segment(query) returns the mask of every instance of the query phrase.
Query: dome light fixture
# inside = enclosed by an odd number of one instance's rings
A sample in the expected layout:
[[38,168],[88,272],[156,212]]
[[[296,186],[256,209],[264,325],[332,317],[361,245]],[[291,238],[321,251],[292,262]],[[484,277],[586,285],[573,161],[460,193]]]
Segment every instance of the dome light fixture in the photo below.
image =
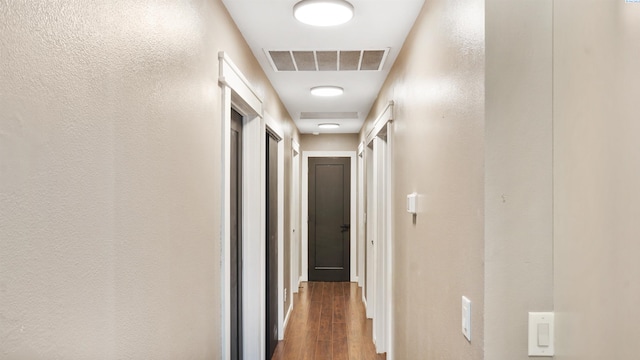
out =
[[337,123],[322,123],[318,125],[319,128],[324,129],[336,129],[340,127],[341,126]]
[[299,21],[306,24],[314,26],[334,26],[346,23],[354,16],[354,6],[345,0],[302,0],[295,4],[293,10],[295,18]]
[[340,87],[336,86],[319,86],[311,88],[311,94],[315,96],[321,96],[325,97],[338,96],[343,94],[344,93],[344,89]]

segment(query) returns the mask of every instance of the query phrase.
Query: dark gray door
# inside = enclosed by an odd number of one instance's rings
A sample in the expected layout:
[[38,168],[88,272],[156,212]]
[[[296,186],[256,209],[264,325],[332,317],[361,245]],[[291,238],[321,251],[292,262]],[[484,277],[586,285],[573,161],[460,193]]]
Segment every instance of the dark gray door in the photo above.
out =
[[230,136],[231,156],[230,166],[231,177],[230,181],[231,217],[230,241],[231,263],[230,275],[231,281],[231,299],[230,303],[231,311],[231,360],[242,360],[242,245],[242,234],[241,230],[242,226],[242,195],[241,191],[242,187],[242,115],[232,109]]
[[343,158],[309,158],[309,211],[309,272],[308,276],[310,281],[350,281],[350,275],[350,175],[350,158]]
[[271,134],[267,134],[266,139],[266,181],[267,185],[266,194],[266,205],[267,209],[266,228],[266,248],[267,252],[266,267],[266,292],[267,296],[266,303],[266,329],[267,353],[266,359],[271,359],[277,345],[278,339],[278,297],[277,266],[278,250],[277,243],[278,235],[277,226],[278,222],[277,213],[277,184],[278,180],[277,173],[277,141]]

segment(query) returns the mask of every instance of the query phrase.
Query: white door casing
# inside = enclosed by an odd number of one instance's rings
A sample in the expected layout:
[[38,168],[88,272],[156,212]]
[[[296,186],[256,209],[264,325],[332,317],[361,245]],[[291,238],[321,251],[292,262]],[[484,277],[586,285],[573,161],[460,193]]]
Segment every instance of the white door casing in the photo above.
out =
[[375,233],[373,229],[375,222],[373,187],[373,151],[369,146],[365,146],[364,152],[365,154],[365,167],[366,181],[365,185],[366,199],[366,250],[366,277],[364,293],[366,294],[366,316],[371,319],[374,317],[376,301],[375,294],[376,279],[375,275],[376,271],[375,242]]
[[231,356],[230,349],[231,334],[230,305],[230,267],[231,263],[230,252],[230,133],[231,105],[243,115],[242,168],[243,175],[242,184],[242,220],[243,296],[241,305],[243,316],[243,352],[246,358],[265,359],[265,303],[259,299],[265,299],[265,248],[262,239],[265,232],[265,176],[264,151],[264,126],[262,101],[246,78],[224,52],[219,52],[219,79],[222,97],[221,107],[222,155],[222,204],[221,245],[222,269],[221,273],[223,286],[222,297],[222,309],[223,359],[229,360]]
[[[302,182],[302,207],[302,229],[301,233],[302,239],[302,281],[308,281],[308,161],[309,157],[350,157],[350,223],[355,222],[357,205],[356,200],[356,175],[356,151],[303,151]],[[352,264],[356,264],[356,250],[357,228],[352,226],[350,233],[350,282],[357,282],[356,269]]]
[[358,210],[357,225],[357,270],[358,286],[363,289],[363,298],[364,296],[364,290],[365,273],[365,259],[364,261],[366,243],[365,234],[365,216],[366,216],[364,208],[365,201],[364,178],[364,143],[361,143],[358,148],[357,166],[358,176],[357,180],[358,182],[357,194],[358,202],[357,206]]
[[292,139],[292,189],[293,191],[291,195],[291,267],[291,288],[293,293],[298,293],[300,278],[300,258],[301,254],[300,243],[300,220],[301,216],[300,199],[300,146],[296,141]]
[[278,142],[277,167],[277,175],[278,179],[277,190],[277,214],[278,218],[277,222],[278,240],[277,238],[278,256],[277,262],[278,272],[278,282],[277,286],[278,302],[278,340],[283,340],[284,336],[285,318],[285,314],[289,314],[290,309],[284,309],[284,290],[285,286],[284,271],[284,140],[283,142],[284,134],[281,128],[269,113],[265,111],[264,114],[265,126],[264,138],[267,130],[273,135]]
[[[222,101],[221,129],[222,133],[222,195],[223,199],[221,232],[222,280],[223,287],[222,298],[222,309],[223,359],[230,360],[230,335],[231,331],[230,306],[230,223],[230,127],[232,106],[243,115],[242,164],[242,270],[243,281],[242,286],[242,333],[243,353],[245,358],[265,360],[266,336],[265,332],[266,312],[266,250],[265,245],[266,219],[266,134],[267,128],[278,137],[278,222],[278,247],[282,250],[284,241],[284,151],[283,132],[275,121],[263,111],[262,101],[246,78],[225,52],[220,52],[218,56],[219,60],[219,82],[221,87]],[[278,263],[279,325],[278,330],[281,337],[284,332],[283,305],[283,252],[279,251]]]
[[373,233],[373,241],[371,259],[375,264],[371,275],[374,277],[371,295],[374,302],[371,312],[373,316],[373,332],[374,342],[378,353],[386,352],[389,360],[393,360],[392,335],[393,337],[392,327],[393,323],[392,312],[393,306],[392,283],[393,219],[392,177],[393,171],[392,157],[393,141],[393,105],[391,101],[374,123],[373,127],[366,140],[372,154],[371,170],[369,179],[373,188],[370,193],[372,197],[369,218],[376,223],[369,227]]

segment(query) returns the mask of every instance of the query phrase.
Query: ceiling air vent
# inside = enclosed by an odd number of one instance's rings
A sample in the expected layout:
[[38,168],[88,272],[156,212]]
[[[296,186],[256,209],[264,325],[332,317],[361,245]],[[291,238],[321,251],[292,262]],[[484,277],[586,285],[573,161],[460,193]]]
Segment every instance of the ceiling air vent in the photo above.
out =
[[377,50],[354,50],[322,51],[274,50],[264,50],[274,70],[279,72],[290,71],[381,71],[390,48]]

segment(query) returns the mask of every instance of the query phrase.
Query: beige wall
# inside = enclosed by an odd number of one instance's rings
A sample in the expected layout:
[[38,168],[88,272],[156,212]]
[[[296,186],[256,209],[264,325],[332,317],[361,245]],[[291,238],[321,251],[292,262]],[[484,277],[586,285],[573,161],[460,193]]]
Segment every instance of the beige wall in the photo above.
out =
[[218,83],[218,51],[226,51],[265,100],[265,107],[274,119],[282,119],[286,142],[297,135],[277,97],[220,1],[95,1],[89,6],[82,2],[7,1],[0,12],[0,205],[0,358],[16,359],[221,358],[220,190],[221,186],[220,91]]
[[[439,358],[509,360],[526,358],[526,311],[556,310],[557,359],[635,359],[640,351],[637,304],[640,297],[638,252],[640,159],[637,95],[640,91],[640,6],[619,1],[576,1],[488,0],[476,0],[428,0],[368,119],[363,134],[390,99],[396,101],[394,174],[394,339],[395,359]],[[290,189],[291,139],[299,137],[288,115],[220,1],[163,2],[140,0],[133,2],[28,2],[9,0],[0,12],[0,326],[0,358],[156,358],[221,358],[220,287],[220,94],[217,78],[217,51],[226,51],[265,100],[265,109],[285,131],[285,189]],[[303,135],[299,139],[303,151],[356,150],[358,135]],[[464,294],[473,301],[471,345],[460,334],[460,298]],[[405,195],[414,191],[424,195],[425,209],[414,224],[404,209]],[[286,192],[285,229],[289,229],[290,193]],[[285,260],[289,253],[288,230],[285,234]],[[287,261],[283,278],[290,279]]]
[[638,95],[640,91],[640,4],[626,4],[622,1],[589,1],[576,6],[572,0],[555,0],[554,5],[554,252],[554,278],[557,342],[556,360],[637,359],[640,352],[640,327],[636,324],[640,316],[640,284],[639,280],[640,228],[640,163]]
[[300,144],[302,151],[357,151],[359,143],[359,138],[358,134],[328,134],[316,135],[304,134],[300,136],[301,142]]
[[528,311],[553,311],[553,294],[552,131],[552,0],[491,0],[486,3],[485,161],[485,344],[484,359],[499,360],[527,359],[528,333]]
[[[393,234],[393,337],[394,359],[483,359],[484,247],[483,237],[484,203],[484,0],[451,1],[427,1],[396,62],[374,106],[362,133],[366,134],[372,122],[391,100],[395,101],[393,185],[395,230]],[[472,301],[472,343],[467,342],[461,332],[461,298],[464,294]],[[425,210],[417,216],[415,224],[405,209],[405,196],[415,191],[423,195]]]

